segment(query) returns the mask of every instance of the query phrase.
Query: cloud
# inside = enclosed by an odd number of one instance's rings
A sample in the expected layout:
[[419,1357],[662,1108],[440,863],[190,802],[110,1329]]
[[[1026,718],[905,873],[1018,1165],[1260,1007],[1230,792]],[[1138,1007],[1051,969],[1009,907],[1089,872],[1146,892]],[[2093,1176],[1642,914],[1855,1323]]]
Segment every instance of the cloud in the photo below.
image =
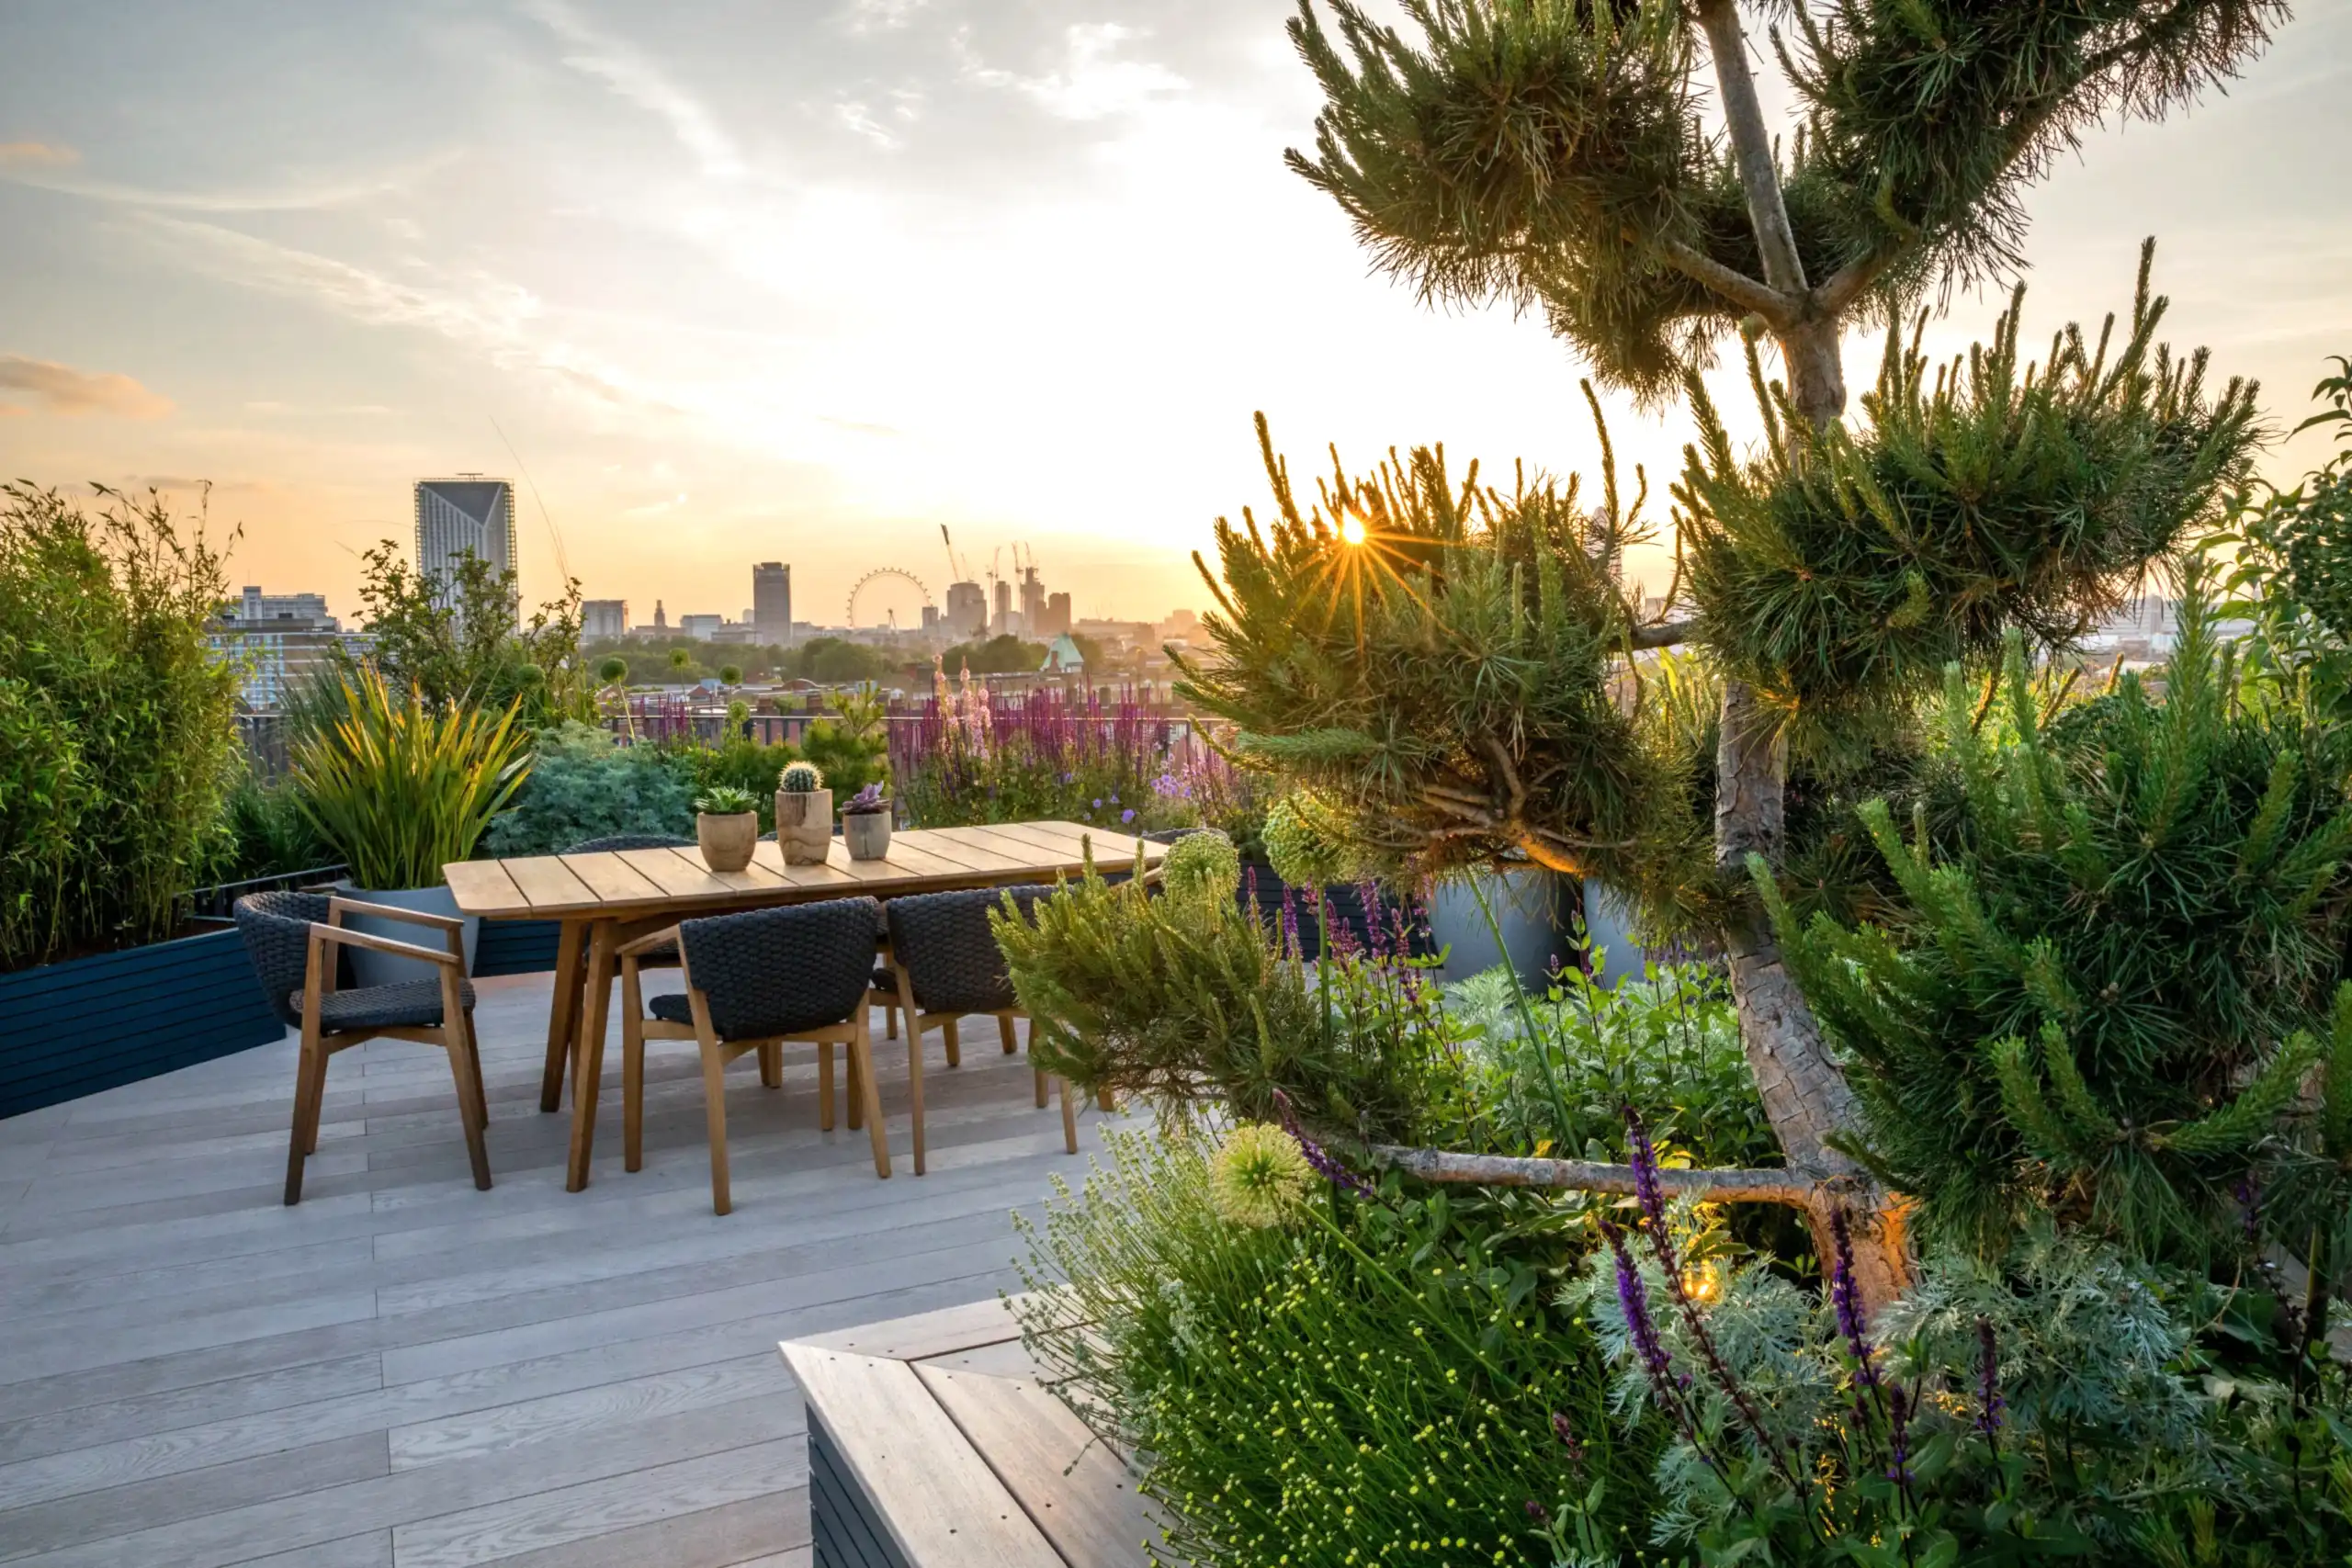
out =
[[[0,177],[64,195],[128,207],[216,213],[318,211],[356,206],[374,197],[401,190],[457,161],[462,155],[452,149],[393,169],[347,178],[267,187],[210,191],[175,191],[53,173],[80,162],[70,150],[50,150],[33,142],[0,145]],[[47,157],[12,157],[7,154],[23,147],[62,155]]]
[[[135,419],[162,418],[174,411],[173,401],[145,389],[136,379],[121,374],[85,372],[57,363],[8,355],[0,356],[0,387],[32,394],[48,412],[71,417],[102,413]],[[9,404],[11,412],[20,414],[32,411]]]
[[80,162],[79,153],[70,147],[30,141],[0,143],[0,168],[21,167],[43,168],[70,166]]
[[668,122],[677,141],[695,155],[707,177],[729,181],[741,179],[747,171],[740,151],[706,106],[675,85],[645,52],[626,41],[594,28],[562,0],[529,0],[525,8],[578,51],[562,56],[564,64],[605,85],[616,94]]

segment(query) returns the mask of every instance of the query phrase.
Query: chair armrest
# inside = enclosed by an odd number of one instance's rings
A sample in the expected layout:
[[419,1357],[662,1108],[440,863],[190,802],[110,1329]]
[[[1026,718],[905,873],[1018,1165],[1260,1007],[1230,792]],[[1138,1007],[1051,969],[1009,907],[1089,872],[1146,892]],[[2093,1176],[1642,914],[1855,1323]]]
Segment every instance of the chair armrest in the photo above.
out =
[[[459,954],[401,942],[351,929],[314,922],[311,927],[311,939],[332,945],[355,946],[452,967],[458,967],[462,962]],[[358,908],[370,909],[370,906],[359,905]]]
[[328,924],[340,928],[343,917],[347,913],[358,913],[427,926],[445,931],[462,931],[465,922],[460,919],[398,907],[375,904],[337,896],[331,898]]
[[679,929],[675,924],[664,929],[649,933],[622,944],[616,950],[616,956],[624,958],[634,957],[665,944],[676,943],[679,940]]

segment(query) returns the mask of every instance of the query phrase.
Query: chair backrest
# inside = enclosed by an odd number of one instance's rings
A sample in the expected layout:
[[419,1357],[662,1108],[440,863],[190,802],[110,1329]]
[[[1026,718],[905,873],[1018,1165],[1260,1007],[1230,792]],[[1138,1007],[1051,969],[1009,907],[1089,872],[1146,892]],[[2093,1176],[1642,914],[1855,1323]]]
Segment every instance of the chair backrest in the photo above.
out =
[[872,976],[879,908],[871,897],[854,897],[683,921],[678,931],[692,985],[707,997],[714,1027],[723,1039],[739,1040],[797,1032],[849,1021],[864,1007]]
[[1009,892],[1025,918],[1037,899],[1049,896],[1054,889],[1042,884],[904,897],[890,900],[884,906],[892,953],[907,971],[915,1007],[922,1012],[989,1012],[1018,1006],[1004,958],[989,927],[989,915]]
[[256,975],[274,1012],[289,1026],[300,1027],[298,994],[304,988],[307,973],[309,926],[328,919],[331,898],[328,895],[288,891],[250,894],[236,900],[232,913]]
[[695,840],[674,836],[656,834],[620,834],[591,839],[575,843],[559,852],[566,854],[579,854],[665,848],[686,848],[695,846]]

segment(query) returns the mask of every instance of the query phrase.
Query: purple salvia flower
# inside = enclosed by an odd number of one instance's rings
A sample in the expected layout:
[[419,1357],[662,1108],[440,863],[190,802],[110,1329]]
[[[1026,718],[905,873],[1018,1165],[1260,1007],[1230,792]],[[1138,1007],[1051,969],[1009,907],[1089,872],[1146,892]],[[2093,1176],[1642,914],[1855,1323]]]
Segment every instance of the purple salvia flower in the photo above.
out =
[[[1654,1146],[1638,1112],[1629,1101],[1623,1108],[1630,1160],[1633,1169],[1637,1201],[1646,1222],[1662,1240],[1666,1231],[1666,1205]],[[1671,1259],[1660,1259],[1671,1270]]]
[[1650,1314],[1647,1292],[1625,1245],[1622,1229],[1605,1221],[1601,1227],[1614,1258],[1619,1303],[1635,1355],[1662,1399],[1679,1395],[1689,1383],[1688,1376],[1678,1376]]
[[1999,1392],[1997,1344],[1994,1327],[1989,1318],[1980,1314],[1976,1320],[1979,1350],[1978,1410],[1974,1423],[1977,1431],[1990,1442],[1996,1444],[2006,1402]]
[[1849,1220],[1844,1207],[1834,1208],[1831,1217],[1833,1246],[1831,1297],[1838,1330],[1856,1366],[1856,1380],[1860,1386],[1875,1391],[1882,1385],[1873,1348],[1868,1343],[1868,1324],[1854,1272]]
[[1888,1397],[1890,1410],[1887,1445],[1890,1462],[1886,1474],[1888,1479],[1907,1491],[1911,1477],[1908,1469],[1908,1436],[1909,1401],[1900,1384],[1889,1385]]
[[1552,1429],[1566,1450],[1573,1468],[1580,1476],[1586,1468],[1586,1450],[1565,1413],[1555,1411],[1551,1417]]
[[1327,1179],[1362,1198],[1376,1197],[1376,1190],[1330,1155],[1303,1130],[1288,1096],[1277,1088],[1273,1097],[1281,1124],[1299,1146],[1302,1154],[1311,1167]]
[[1549,1513],[1544,1505],[1533,1499],[1528,1499],[1523,1506],[1528,1517],[1539,1526],[1549,1525]]

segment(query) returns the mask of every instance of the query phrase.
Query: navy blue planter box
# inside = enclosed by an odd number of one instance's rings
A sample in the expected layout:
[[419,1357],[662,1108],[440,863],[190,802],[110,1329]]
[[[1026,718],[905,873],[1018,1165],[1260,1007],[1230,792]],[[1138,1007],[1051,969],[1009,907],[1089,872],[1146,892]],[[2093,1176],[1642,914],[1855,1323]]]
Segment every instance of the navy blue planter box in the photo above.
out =
[[[1325,889],[1324,903],[1331,921],[1335,939],[1361,952],[1369,947],[1370,917],[1362,886],[1336,885]],[[1385,951],[1395,946],[1395,927],[1401,912],[1406,928],[1407,948],[1411,957],[1433,956],[1426,911],[1417,900],[1401,902],[1385,889],[1377,893],[1382,931],[1378,945]],[[1254,897],[1262,919],[1278,930],[1286,896],[1294,891],[1265,861],[1242,860],[1242,881],[1236,897],[1245,908]],[[1299,888],[1291,901],[1303,953],[1312,957],[1318,950],[1319,931],[1317,902],[1310,888]]]
[[473,972],[476,978],[553,971],[556,966],[560,926],[557,921],[522,920],[485,920],[481,923]]
[[286,1029],[267,1006],[238,931],[227,930],[0,976],[0,1117],[15,1115],[279,1040]]

